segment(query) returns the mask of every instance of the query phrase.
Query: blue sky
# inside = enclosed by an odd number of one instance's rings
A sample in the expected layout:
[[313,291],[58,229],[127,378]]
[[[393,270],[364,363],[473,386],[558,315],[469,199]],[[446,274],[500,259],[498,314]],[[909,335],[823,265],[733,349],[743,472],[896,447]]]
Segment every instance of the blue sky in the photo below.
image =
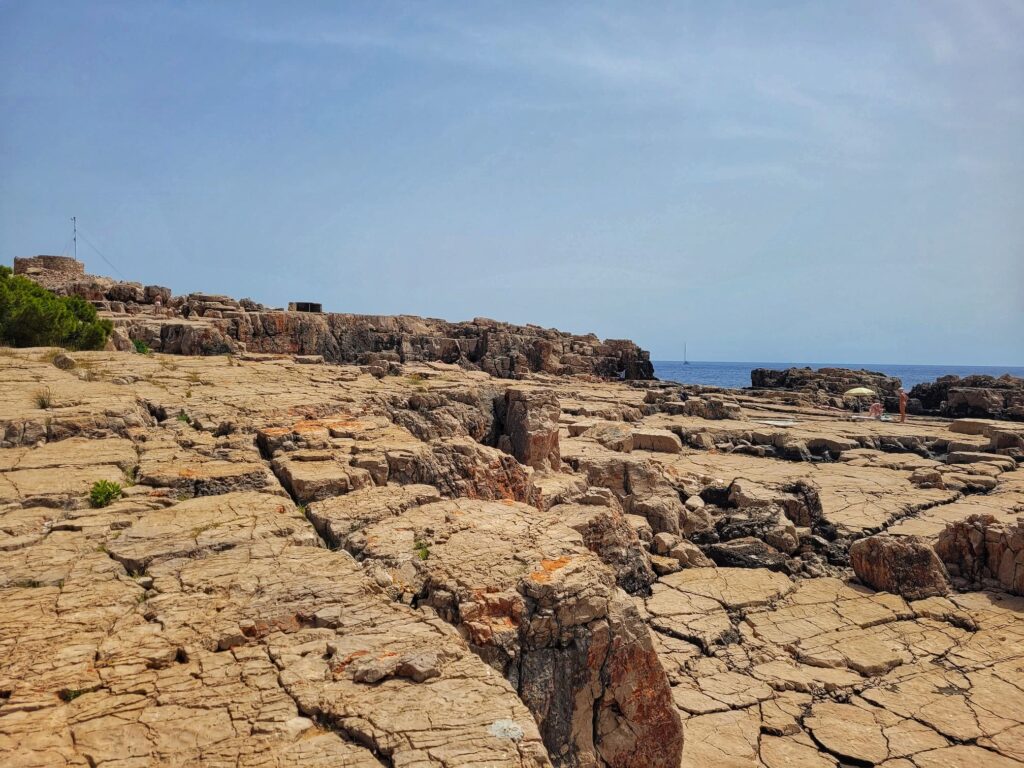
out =
[[440,3],[0,2],[0,258],[64,251],[75,214],[89,243],[78,248],[92,273],[111,274],[94,245],[129,279],[254,298],[270,304],[313,299],[336,311],[419,314],[456,320],[484,316],[637,340],[658,359],[680,358],[685,340],[691,359],[1024,365],[1024,4],[1008,0],[950,2]]

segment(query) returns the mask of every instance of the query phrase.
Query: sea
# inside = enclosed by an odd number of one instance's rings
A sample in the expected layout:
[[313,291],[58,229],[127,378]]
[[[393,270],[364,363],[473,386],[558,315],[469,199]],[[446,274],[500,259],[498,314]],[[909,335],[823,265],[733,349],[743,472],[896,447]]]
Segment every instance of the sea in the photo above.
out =
[[901,379],[903,386],[908,390],[916,384],[933,381],[942,376],[953,374],[960,376],[983,374],[997,377],[1007,373],[1024,378],[1024,367],[1016,366],[903,365],[836,363],[714,362],[690,361],[687,365],[680,361],[653,361],[656,378],[661,380],[689,384],[696,384],[729,388],[741,388],[751,386],[750,372],[756,368],[783,369],[793,367],[810,367],[816,369],[827,367],[836,367],[876,371]]

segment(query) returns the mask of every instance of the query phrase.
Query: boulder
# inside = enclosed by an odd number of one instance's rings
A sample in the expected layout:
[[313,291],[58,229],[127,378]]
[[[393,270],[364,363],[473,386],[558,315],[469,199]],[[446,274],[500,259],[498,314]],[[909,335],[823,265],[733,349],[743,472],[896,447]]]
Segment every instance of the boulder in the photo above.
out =
[[679,536],[666,532],[662,532],[655,535],[651,544],[651,548],[654,553],[660,555],[667,555],[680,540]]
[[60,352],[55,355],[52,361],[54,366],[61,370],[71,370],[75,368],[76,364],[73,358],[63,352]]
[[921,538],[914,536],[898,537],[882,534],[864,538],[854,542],[849,551],[851,563],[858,580],[876,590],[898,594],[909,600],[915,600],[948,594],[950,588],[947,573],[935,550]]
[[166,307],[171,300],[172,292],[170,288],[157,285],[146,285],[143,291],[143,302],[150,304],[156,303],[157,298]]
[[676,560],[682,567],[695,568],[714,567],[715,563],[711,560],[694,544],[687,540],[681,540],[669,552],[668,556]]
[[559,419],[561,411],[557,397],[551,391],[508,388],[499,406],[499,417],[503,424],[504,433],[499,440],[499,447],[512,455],[523,464],[542,470],[557,470],[561,463],[559,449]]
[[633,442],[633,448],[637,450],[645,450],[654,452],[677,453],[681,452],[682,446],[680,438],[671,431],[663,429],[643,428],[645,429],[634,429],[632,434]]
[[623,453],[630,453],[634,448],[634,431],[629,425],[619,422],[603,422],[586,430],[581,436],[595,440],[608,449]]

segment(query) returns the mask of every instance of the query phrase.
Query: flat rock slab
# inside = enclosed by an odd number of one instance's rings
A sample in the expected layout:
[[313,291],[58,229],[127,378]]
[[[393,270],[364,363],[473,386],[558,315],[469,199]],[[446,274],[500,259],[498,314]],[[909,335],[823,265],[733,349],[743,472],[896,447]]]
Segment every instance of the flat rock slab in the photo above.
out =
[[[454,366],[384,359],[363,367],[303,364],[288,343],[272,349],[282,314],[264,313],[249,333],[279,355],[246,357],[75,353],[60,369],[47,349],[0,354],[0,607],[0,751],[15,765],[471,765],[746,766],[775,768],[870,763],[892,768],[1024,764],[1023,605],[1005,592],[972,592],[913,600],[852,585],[845,561],[851,541],[869,534],[923,534],[927,546],[945,525],[979,513],[1011,525],[1024,511],[1024,476],[1014,458],[1021,430],[1008,422],[960,427],[941,420],[845,422],[791,395],[697,392],[655,382],[641,388],[580,377],[530,376],[512,383]],[[256,320],[215,297],[196,309],[235,313],[198,322],[119,317],[122,328],[143,335],[164,329],[182,350],[203,348],[226,324]],[[703,550],[735,541],[794,565],[794,578],[762,568],[711,568]],[[89,506],[87,490],[98,478],[121,482],[124,496],[102,509]],[[968,586],[993,586],[1014,561],[1002,554]],[[419,333],[430,325],[382,317],[386,334]],[[499,413],[510,387],[529,400],[524,414]],[[484,320],[496,349],[506,330]],[[35,394],[48,387],[52,407],[40,409]],[[442,340],[452,355],[466,339]]]

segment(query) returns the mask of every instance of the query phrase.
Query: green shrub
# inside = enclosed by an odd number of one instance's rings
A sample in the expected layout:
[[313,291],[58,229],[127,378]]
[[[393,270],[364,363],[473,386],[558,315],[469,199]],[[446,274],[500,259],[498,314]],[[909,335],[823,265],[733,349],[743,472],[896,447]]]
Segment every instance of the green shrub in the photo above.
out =
[[106,480],[100,480],[93,483],[90,493],[90,502],[92,507],[99,508],[105,507],[122,496],[122,487],[118,483]]
[[149,346],[144,341],[137,339],[133,340],[133,344],[137,353],[142,354],[149,354],[151,350]]
[[103,348],[112,329],[110,321],[98,318],[95,308],[81,297],[60,297],[22,276],[15,276],[9,267],[0,266],[0,342],[16,347],[53,346],[77,350],[94,350]]

